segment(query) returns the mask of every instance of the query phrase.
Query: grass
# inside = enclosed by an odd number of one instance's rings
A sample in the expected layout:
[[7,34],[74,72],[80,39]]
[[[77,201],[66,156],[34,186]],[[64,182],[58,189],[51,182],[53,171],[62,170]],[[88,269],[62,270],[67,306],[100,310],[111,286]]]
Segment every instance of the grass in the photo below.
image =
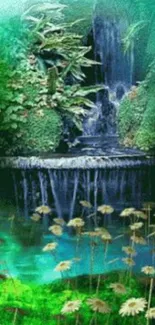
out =
[[[93,285],[91,295],[88,291],[89,283],[89,277],[78,277],[78,289],[75,288],[76,284],[76,279],[69,280],[69,285],[67,280],[60,281],[49,285],[43,286],[26,285],[17,280],[10,279],[1,281],[0,290],[0,318],[3,319],[3,325],[10,325],[13,321],[16,309],[17,309],[17,315],[15,324],[31,325],[40,324],[54,325],[59,324],[63,324],[65,320],[67,325],[75,324],[75,314],[63,316],[60,312],[66,301],[74,300],[78,299],[82,301],[82,306],[79,312],[79,324],[88,324],[92,318],[93,313],[86,303],[88,298],[96,297],[96,290],[97,280],[94,276],[92,282]],[[110,306],[112,310],[108,321],[109,316],[98,313],[98,325],[104,324],[120,324],[122,320],[119,314],[119,311],[121,304],[131,297],[141,297],[145,295],[145,287],[136,277],[132,277],[126,287],[127,291],[125,295],[120,295],[116,294],[108,287],[111,283],[120,281],[120,276],[122,283],[126,278],[126,273],[120,273],[114,272],[106,276],[102,276],[101,281],[100,289],[97,297],[107,302]],[[138,317],[138,324],[145,324],[145,320],[144,315]],[[132,317],[126,318],[126,324],[131,324]]]

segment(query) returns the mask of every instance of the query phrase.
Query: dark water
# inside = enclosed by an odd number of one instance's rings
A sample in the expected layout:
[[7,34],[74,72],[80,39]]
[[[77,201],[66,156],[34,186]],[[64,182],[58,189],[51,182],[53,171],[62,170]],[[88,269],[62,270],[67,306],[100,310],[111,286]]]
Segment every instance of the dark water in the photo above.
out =
[[139,166],[134,167],[129,161],[129,166],[126,168],[111,168],[91,170],[53,170],[43,169],[39,170],[35,169],[12,170],[0,170],[0,196],[2,201],[5,201],[15,206],[16,212],[19,215],[24,215],[26,219],[30,216],[38,205],[49,205],[52,209],[55,216],[68,220],[81,213],[81,208],[79,204],[80,199],[90,201],[93,207],[92,210],[96,211],[97,206],[103,204],[109,204],[119,211],[126,207],[132,206],[140,208],[145,201],[153,201],[154,197],[154,188],[153,175],[155,170],[154,166]]

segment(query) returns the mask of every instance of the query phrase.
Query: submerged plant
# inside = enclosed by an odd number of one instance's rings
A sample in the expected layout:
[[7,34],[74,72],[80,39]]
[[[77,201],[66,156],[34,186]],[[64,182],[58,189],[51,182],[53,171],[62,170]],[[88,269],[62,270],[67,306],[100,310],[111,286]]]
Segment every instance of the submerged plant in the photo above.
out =
[[53,243],[49,243],[45,246],[44,246],[43,250],[44,252],[48,251],[52,251],[55,250],[58,245],[58,243],[54,242]]
[[127,265],[131,267],[135,265],[135,261],[131,258],[127,257],[129,258],[122,258],[122,261]]
[[142,222],[139,222],[132,224],[129,226],[131,230],[133,230],[134,231],[139,229],[143,227],[143,223]]
[[54,218],[53,221],[57,224],[61,226],[64,226],[66,224],[64,220],[60,218]]
[[131,238],[132,242],[136,243],[134,244],[146,245],[147,242],[146,242],[145,238],[141,237],[143,236],[132,235]]
[[92,206],[90,202],[83,200],[81,200],[80,203],[83,207],[91,209],[89,208],[92,208]]
[[147,220],[148,217],[147,214],[146,214],[142,211],[135,210],[134,212],[133,210],[133,215],[137,217],[139,220],[139,218],[145,220]]
[[114,209],[110,206],[106,205],[102,205],[98,207],[97,211],[103,214],[110,214],[114,212]]
[[123,251],[128,255],[132,256],[136,256],[136,254],[137,254],[135,249],[131,246],[124,246],[122,247],[122,251]]
[[152,266],[144,266],[143,268],[142,266],[141,272],[142,272],[147,275],[155,275],[155,268]]
[[70,220],[67,225],[69,228],[71,226],[75,228],[82,228],[85,224],[85,223],[82,218],[75,218],[71,220]]
[[125,209],[121,212],[120,217],[129,217],[134,213],[135,209],[136,208],[127,208]]
[[51,209],[47,206],[45,205],[43,205],[38,207],[34,210],[37,212],[41,214],[47,214],[51,213]]
[[61,236],[63,233],[63,228],[59,225],[54,225],[49,227],[49,231],[51,231],[54,235],[59,236]]
[[55,271],[60,271],[61,272],[65,271],[70,270],[72,263],[72,261],[64,261],[60,262],[55,268]]
[[35,221],[33,222],[38,222],[41,218],[40,214],[36,213],[35,213],[31,216],[31,220]]

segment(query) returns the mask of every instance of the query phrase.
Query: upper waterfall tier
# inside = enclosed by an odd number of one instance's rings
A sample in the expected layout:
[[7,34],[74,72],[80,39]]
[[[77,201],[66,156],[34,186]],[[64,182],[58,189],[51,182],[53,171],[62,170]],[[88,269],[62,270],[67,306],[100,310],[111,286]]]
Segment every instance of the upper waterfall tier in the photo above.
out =
[[[127,28],[127,22],[122,21],[114,18],[105,18],[104,16],[100,16],[96,15],[94,19],[93,25],[94,25],[93,29],[94,39],[94,52],[95,58],[100,60],[101,64],[100,68],[102,77],[102,82],[111,88],[116,90],[117,94],[121,92],[121,85],[124,85],[125,88],[130,88],[133,83],[133,72],[134,56],[134,52],[133,47],[126,53],[124,52],[122,39],[124,33]],[[97,80],[97,74],[96,77]],[[95,81],[98,82],[98,80]]]
[[124,52],[122,39],[124,33],[127,29],[128,25],[127,22],[117,18],[108,18],[102,13],[99,14],[94,11],[93,26],[93,58],[101,64],[94,66],[94,79],[96,84],[104,85],[104,90],[97,93],[94,107],[89,110],[83,124],[83,135],[87,137],[90,136],[113,136],[117,134],[117,111],[118,111],[120,102],[124,95],[131,87],[133,83],[134,52],[133,46],[127,53]]

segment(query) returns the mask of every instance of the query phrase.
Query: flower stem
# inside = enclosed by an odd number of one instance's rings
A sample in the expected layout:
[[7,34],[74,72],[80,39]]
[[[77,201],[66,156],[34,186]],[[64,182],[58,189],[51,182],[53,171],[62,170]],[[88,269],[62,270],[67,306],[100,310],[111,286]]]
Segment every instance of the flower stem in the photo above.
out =
[[[151,309],[150,308],[152,296],[153,287],[153,283],[154,279],[152,278],[151,277],[150,284],[149,296],[148,301],[148,306],[147,310]],[[147,318],[147,325],[149,325],[149,318]]]
[[18,312],[18,308],[16,308],[15,311],[13,320],[12,325],[15,325],[16,323],[17,316]]
[[[97,322],[97,313],[96,313],[96,310],[91,319],[89,325],[93,325],[93,322],[95,325],[97,325],[96,321]],[[94,323],[95,322],[95,323]]]
[[92,242],[90,242],[91,247],[90,262],[90,267],[89,282],[89,291],[91,294],[92,288],[92,277],[93,273],[94,259],[94,246]]
[[76,316],[76,320],[75,325],[78,325],[79,323],[79,313],[77,313]]

